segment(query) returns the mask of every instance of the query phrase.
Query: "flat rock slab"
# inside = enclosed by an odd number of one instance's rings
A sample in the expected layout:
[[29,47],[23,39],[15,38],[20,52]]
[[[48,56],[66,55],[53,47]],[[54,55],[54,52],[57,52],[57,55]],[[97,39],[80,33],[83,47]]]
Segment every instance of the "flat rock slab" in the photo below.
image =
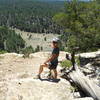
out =
[[[72,100],[73,97],[71,93],[71,86],[68,81],[67,81],[63,79],[57,80],[53,80],[43,79],[41,80],[37,79],[33,79],[33,77],[37,75],[39,68],[40,64],[41,64],[47,59],[48,53],[42,52],[44,53],[40,52],[42,53],[36,53],[34,57],[27,58],[25,59],[21,57],[23,56],[18,54],[12,53],[9,54],[9,53],[2,55],[0,55],[0,64],[1,62],[0,69],[0,100]],[[46,70],[43,72],[43,76],[46,76],[44,75],[48,74],[48,70]],[[44,77],[43,77],[41,78],[46,78]]]
[[48,80],[46,79],[42,80],[42,81],[38,79],[29,78],[25,78],[23,79],[19,79],[9,80],[11,81],[7,83],[8,90],[7,92],[6,99],[4,100],[67,100],[65,99],[70,100],[72,99],[70,91],[70,87],[69,83],[62,79],[59,79],[61,80],[57,82]]

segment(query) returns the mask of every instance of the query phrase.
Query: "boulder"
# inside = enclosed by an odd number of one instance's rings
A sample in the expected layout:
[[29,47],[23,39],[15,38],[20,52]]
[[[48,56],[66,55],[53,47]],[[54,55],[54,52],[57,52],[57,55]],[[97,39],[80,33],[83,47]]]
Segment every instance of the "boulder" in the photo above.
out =
[[100,66],[100,50],[96,52],[83,53],[79,55],[80,57],[81,66],[84,66],[88,64],[89,63],[92,65],[96,66]]
[[[4,54],[0,56],[3,56],[3,59],[0,59],[0,94],[0,100],[64,100],[69,99],[67,100],[72,100],[71,90],[70,88],[71,86],[69,82],[64,79],[60,78],[59,73],[58,71],[58,80],[51,80],[46,77],[45,77],[48,73],[49,72],[46,68],[44,71],[41,76],[42,76],[42,80],[36,79],[35,78],[38,72],[40,64],[44,62],[45,59],[43,58],[47,58],[50,53],[48,52],[36,52],[38,53],[31,54],[32,59],[28,58],[25,59],[20,57],[22,56],[22,55],[14,53]],[[60,67],[58,67],[58,70],[60,70]],[[20,58],[18,58],[19,56]]]

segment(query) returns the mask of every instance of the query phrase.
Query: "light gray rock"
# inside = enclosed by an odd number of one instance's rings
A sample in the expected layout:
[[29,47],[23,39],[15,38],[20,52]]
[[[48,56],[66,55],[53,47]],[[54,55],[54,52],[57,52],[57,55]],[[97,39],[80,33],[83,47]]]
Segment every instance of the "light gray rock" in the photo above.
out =
[[84,98],[78,98],[73,100],[94,100],[94,99],[90,97],[86,97]]
[[80,54],[80,57],[87,58],[94,58],[98,56],[100,56],[100,50],[96,52],[83,53]]
[[[44,63],[45,59],[46,58],[48,57],[48,53],[44,52],[39,52],[32,55],[30,56],[33,56],[32,59],[28,58],[24,59],[23,57],[20,57],[16,54],[11,54],[13,53],[8,54],[4,54],[2,55],[3,59],[0,59],[0,61],[2,64],[0,66],[0,100],[67,100],[72,100],[71,90],[70,88],[71,86],[69,82],[61,78],[60,79],[59,72],[60,68],[58,66],[58,77],[60,80],[61,81],[53,80],[48,80],[47,78],[42,80],[32,78],[37,75],[39,68],[40,64]],[[46,68],[42,74],[43,76],[42,79],[47,73],[47,69]],[[3,85],[4,84],[6,85]]]
[[92,66],[100,66],[100,50],[96,52],[84,53],[80,54],[79,57],[80,55],[81,66],[84,66],[88,64],[88,63],[92,65],[90,66],[94,65]]
[[[66,83],[66,80],[61,79],[59,83],[52,82],[45,80],[41,81],[37,79],[29,78],[24,78],[26,79],[22,79],[18,80],[20,79],[11,80],[10,84],[9,82],[8,85],[8,90],[7,95],[5,100],[66,100],[67,97],[67,100],[72,100],[70,96],[71,92],[70,94],[70,85],[67,81]],[[20,81],[20,85],[19,83]]]
[[74,92],[73,94],[74,98],[81,98],[81,96],[79,92]]

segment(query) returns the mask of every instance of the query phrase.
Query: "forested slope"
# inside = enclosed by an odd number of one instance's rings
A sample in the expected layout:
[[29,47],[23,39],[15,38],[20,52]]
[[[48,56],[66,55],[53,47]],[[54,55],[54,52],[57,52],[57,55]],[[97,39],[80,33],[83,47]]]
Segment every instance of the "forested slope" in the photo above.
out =
[[14,30],[9,29],[6,27],[2,27],[4,26],[0,27],[0,51],[4,51],[3,50],[10,52],[18,52],[19,53],[21,49],[25,47],[25,42],[21,37],[21,36],[16,34]]
[[[11,28],[14,29],[16,28],[23,31],[37,33],[55,33],[60,34],[61,32],[61,27],[54,23],[52,19],[53,16],[60,11],[64,10],[63,9],[63,4],[65,3],[60,1],[56,1],[50,2],[51,1],[34,0],[0,0],[0,52],[3,51],[12,52],[16,52],[18,53],[23,50],[26,46],[26,40],[24,41],[20,35],[16,34],[17,33],[13,30],[11,30]],[[30,45],[28,50],[29,52],[29,48],[33,53],[33,49]],[[37,51],[37,50],[38,49],[34,50]],[[26,48],[25,51],[27,50]]]
[[49,2],[33,0],[0,0],[0,26],[5,25],[9,27],[17,28],[25,31],[39,33],[60,33],[60,27],[55,24],[52,20],[52,16],[54,16],[57,12],[62,11],[64,2],[59,1]]

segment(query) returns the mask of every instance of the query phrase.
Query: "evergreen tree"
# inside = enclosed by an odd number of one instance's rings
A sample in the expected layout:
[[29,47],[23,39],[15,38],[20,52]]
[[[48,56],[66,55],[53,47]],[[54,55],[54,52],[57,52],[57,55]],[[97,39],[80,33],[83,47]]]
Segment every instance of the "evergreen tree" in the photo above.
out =
[[6,27],[0,27],[0,50],[4,50],[10,52],[15,52],[19,53],[21,49],[25,47],[25,42],[21,37],[21,36],[16,34],[14,30],[9,29]]
[[81,52],[83,52],[84,50],[84,52],[88,51],[97,50],[97,47],[100,47],[100,45],[97,44],[100,44],[100,22],[99,24],[100,20],[100,4],[99,4],[95,1],[85,2],[81,2],[77,0],[73,0],[69,2],[66,2],[65,7],[65,11],[62,13],[60,13],[54,16],[53,19],[54,21],[60,25],[65,29],[65,33],[62,36],[62,37],[64,41],[65,43],[66,41],[66,46],[67,46],[69,50],[71,50],[76,47],[79,47]]

